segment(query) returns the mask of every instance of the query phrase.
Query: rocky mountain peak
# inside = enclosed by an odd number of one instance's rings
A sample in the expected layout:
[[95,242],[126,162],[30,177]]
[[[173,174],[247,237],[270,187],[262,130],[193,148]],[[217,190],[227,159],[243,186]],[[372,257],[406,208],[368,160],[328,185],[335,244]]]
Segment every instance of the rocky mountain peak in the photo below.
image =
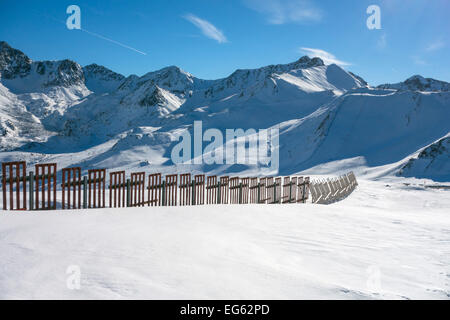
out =
[[378,88],[387,89],[392,89],[408,91],[420,91],[424,92],[443,91],[450,91],[450,84],[447,82],[438,80],[431,78],[425,78],[420,75],[414,75],[403,82],[392,84],[385,84],[378,86]]
[[295,62],[291,64],[290,65],[295,68],[297,67],[300,68],[307,68],[314,67],[323,66],[325,65],[322,59],[318,57],[315,57],[311,58],[307,56],[303,56]]
[[121,74],[115,72],[103,66],[94,63],[83,67],[84,75],[85,73],[85,78],[89,78],[94,77],[98,79],[105,80],[111,80],[120,81],[124,79],[125,77]]
[[[84,75],[81,66],[77,63],[71,60],[66,59],[64,60],[55,62],[51,61],[47,62],[50,67],[51,67],[48,73],[49,79],[45,84],[47,86],[65,86],[65,87],[73,85],[80,84],[84,83]],[[42,62],[38,62],[38,64],[45,64]],[[36,70],[38,73],[39,65]]]
[[0,73],[2,78],[7,79],[12,79],[16,77],[21,77],[25,76],[30,72],[32,60],[21,51],[13,48],[5,41],[0,41]]

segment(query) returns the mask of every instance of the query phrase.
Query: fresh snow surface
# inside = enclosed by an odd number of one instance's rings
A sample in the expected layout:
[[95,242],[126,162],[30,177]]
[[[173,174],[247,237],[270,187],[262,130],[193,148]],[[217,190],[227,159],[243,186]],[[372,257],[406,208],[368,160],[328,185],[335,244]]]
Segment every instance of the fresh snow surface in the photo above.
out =
[[[331,205],[298,204],[284,205],[225,205],[185,207],[157,207],[39,212],[2,212],[0,216],[0,299],[37,299],[123,299],[138,298],[161,299],[402,299],[450,299],[450,191],[442,189],[430,189],[417,179],[391,178],[377,181],[359,180],[359,187],[345,200]],[[66,283],[71,275],[66,273],[68,266],[80,266],[81,274],[81,290],[69,290]]]

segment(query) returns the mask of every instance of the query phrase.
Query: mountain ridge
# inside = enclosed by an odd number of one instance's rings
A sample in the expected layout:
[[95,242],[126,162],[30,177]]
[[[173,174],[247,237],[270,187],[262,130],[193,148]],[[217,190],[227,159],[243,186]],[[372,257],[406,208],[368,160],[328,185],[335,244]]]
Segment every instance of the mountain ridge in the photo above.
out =
[[[382,166],[398,161],[407,161],[421,149],[448,133],[450,128],[442,119],[450,118],[450,98],[447,82],[414,76],[401,83],[372,87],[360,77],[334,64],[325,65],[320,58],[302,57],[292,63],[272,65],[254,69],[239,69],[224,78],[213,80],[200,79],[176,66],[170,66],[138,76],[132,75],[126,77],[103,66],[92,64],[82,67],[77,63],[69,60],[53,61],[32,61],[22,52],[1,42],[0,58],[0,150],[11,151],[27,159],[50,158],[72,165],[104,166],[110,168],[138,168],[143,163],[150,163],[155,170],[169,170],[172,166],[169,152],[178,141],[180,132],[187,129],[192,132],[193,121],[202,121],[203,129],[214,128],[223,131],[229,128],[255,129],[280,128],[280,165],[278,174],[289,174],[330,162],[360,157],[367,167]],[[215,165],[191,169],[219,173],[246,172],[250,174],[260,174],[261,167],[245,165]],[[7,77],[3,78],[1,70],[6,71]],[[383,129],[389,123],[390,130]]]

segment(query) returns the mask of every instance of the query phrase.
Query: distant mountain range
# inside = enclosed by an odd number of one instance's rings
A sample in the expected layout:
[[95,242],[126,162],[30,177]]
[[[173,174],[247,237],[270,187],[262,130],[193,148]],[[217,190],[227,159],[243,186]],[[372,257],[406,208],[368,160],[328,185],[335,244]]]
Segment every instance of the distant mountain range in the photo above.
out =
[[[319,58],[303,57],[292,63],[266,66],[258,69],[237,70],[226,78],[215,80],[202,80],[174,66],[148,73],[140,77],[133,75],[126,77],[99,65],[94,64],[83,67],[71,60],[53,61],[33,61],[22,52],[9,46],[6,42],[0,42],[0,152],[0,161],[21,158],[30,162],[55,161],[65,166],[78,165],[93,167],[121,168],[152,171],[173,171],[170,154],[181,129],[191,130],[194,120],[202,120],[204,129],[251,128],[260,129],[274,127],[280,128],[280,170],[277,174],[290,174],[329,163],[337,171],[351,168],[386,168],[380,172],[445,181],[450,181],[448,134],[450,130],[450,102],[449,83],[419,76],[414,76],[401,83],[371,87],[362,78],[335,65],[327,65]],[[249,165],[199,165],[191,170],[224,173],[259,174],[261,168]]]

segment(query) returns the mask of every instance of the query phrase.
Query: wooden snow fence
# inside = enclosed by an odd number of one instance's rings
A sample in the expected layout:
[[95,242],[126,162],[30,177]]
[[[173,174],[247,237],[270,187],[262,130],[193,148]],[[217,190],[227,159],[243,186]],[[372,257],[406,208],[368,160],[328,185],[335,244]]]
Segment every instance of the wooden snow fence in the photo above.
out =
[[335,202],[348,196],[357,186],[356,178],[352,172],[338,178],[310,182],[309,177],[295,176],[271,177],[205,176],[204,174],[192,175],[188,173],[164,175],[160,173],[133,172],[127,177],[126,171],[112,171],[107,173],[107,169],[89,169],[84,175],[81,167],[64,168],[59,172],[56,163],[37,164],[27,175],[27,164],[23,161],[2,163],[1,190],[3,210],[38,210],[106,208],[157,206],[183,206],[213,204],[282,204],[305,203],[311,194],[312,202],[324,204]]
[[353,172],[351,172],[336,178],[330,178],[318,180],[315,180],[308,184],[311,192],[312,203],[323,204],[328,204],[339,201],[351,194],[358,184],[355,176]]

